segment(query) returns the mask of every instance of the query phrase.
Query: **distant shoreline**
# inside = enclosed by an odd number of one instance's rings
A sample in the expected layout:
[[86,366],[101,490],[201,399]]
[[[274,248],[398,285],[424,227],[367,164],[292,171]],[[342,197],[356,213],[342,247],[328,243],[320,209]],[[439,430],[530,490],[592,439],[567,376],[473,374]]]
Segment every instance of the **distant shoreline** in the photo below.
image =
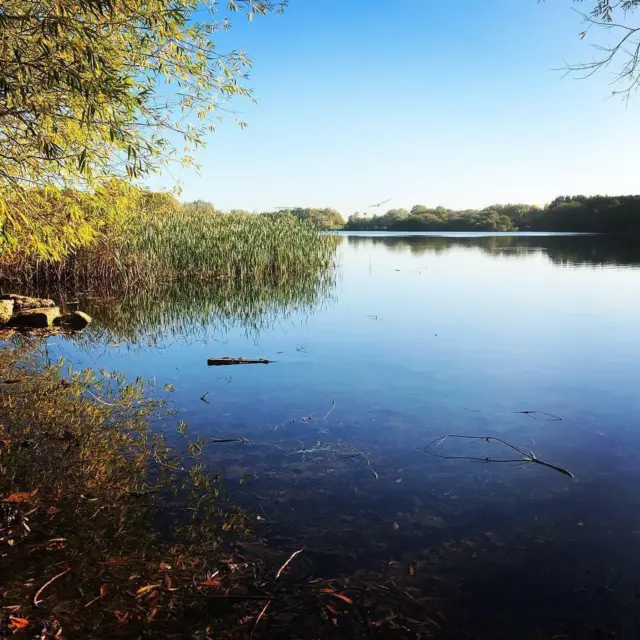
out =
[[616,234],[597,232],[579,232],[539,231],[416,231],[374,230],[361,230],[339,229],[337,230],[331,230],[324,232],[331,234],[345,234],[363,236],[372,236],[381,235],[401,237],[408,236],[451,237],[449,236],[463,237],[502,236],[500,237],[517,236],[538,237],[551,236],[591,236],[614,235]]

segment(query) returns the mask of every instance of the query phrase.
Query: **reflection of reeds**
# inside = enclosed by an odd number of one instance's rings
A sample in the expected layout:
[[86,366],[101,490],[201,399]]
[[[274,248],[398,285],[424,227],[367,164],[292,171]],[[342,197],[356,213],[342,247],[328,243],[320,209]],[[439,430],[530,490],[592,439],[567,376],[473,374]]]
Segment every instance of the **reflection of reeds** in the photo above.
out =
[[210,326],[214,326],[219,332],[242,326],[248,333],[254,333],[271,326],[278,319],[282,320],[292,313],[308,311],[330,296],[334,285],[334,270],[322,268],[316,272],[300,274],[294,277],[261,281],[256,283],[248,281],[222,281],[207,285],[197,282],[171,282],[110,298],[81,299],[81,307],[94,317],[96,330],[105,330],[108,339],[151,342],[163,336],[196,336]]

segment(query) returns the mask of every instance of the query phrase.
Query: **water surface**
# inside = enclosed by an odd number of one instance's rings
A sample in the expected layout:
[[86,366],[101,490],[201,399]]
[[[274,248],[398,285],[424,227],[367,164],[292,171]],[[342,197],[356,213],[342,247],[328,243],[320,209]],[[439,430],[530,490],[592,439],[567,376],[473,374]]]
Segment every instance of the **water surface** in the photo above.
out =
[[[222,444],[208,461],[221,472],[235,498],[261,516],[256,531],[267,546],[283,549],[306,548],[303,566],[310,579],[338,575],[377,584],[393,583],[415,595],[435,597],[433,611],[441,630],[417,625],[413,637],[526,638],[640,638],[640,557],[636,552],[640,538],[640,392],[640,249],[607,237],[533,234],[355,234],[343,235],[334,280],[266,303],[250,290],[235,307],[212,290],[193,287],[187,300],[145,301],[143,313],[119,312],[118,302],[83,301],[99,322],[79,343],[57,338],[50,341],[51,356],[63,355],[77,366],[92,366],[155,379],[174,388],[167,396],[194,433],[216,438],[244,437],[250,444]],[[423,450],[432,440],[447,434],[500,437],[574,473],[574,479],[535,464],[520,465],[437,459]],[[508,458],[514,454],[496,444],[450,439],[437,449],[445,455]],[[263,357],[277,361],[269,366],[207,367],[208,356]]]

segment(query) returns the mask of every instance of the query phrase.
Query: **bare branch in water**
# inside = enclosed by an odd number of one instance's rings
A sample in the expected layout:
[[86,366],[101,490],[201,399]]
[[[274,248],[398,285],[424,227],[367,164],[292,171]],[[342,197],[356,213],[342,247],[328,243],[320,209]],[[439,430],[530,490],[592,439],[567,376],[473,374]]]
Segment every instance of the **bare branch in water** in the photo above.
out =
[[[541,411],[533,410],[527,410],[523,411],[519,411],[513,412],[517,414],[522,414],[539,421],[553,422],[558,421],[562,421],[563,419],[557,415]],[[542,418],[536,416],[538,415],[547,416]]]
[[336,406],[336,403],[334,399],[332,402],[332,406],[331,408],[321,421],[326,421],[330,414],[332,413]]
[[[572,473],[561,467],[539,460],[532,451],[527,451],[500,438],[493,436],[470,436],[455,434],[449,434],[433,440],[423,450],[433,456],[443,459],[453,459],[474,461],[484,463],[533,463],[550,468],[570,477],[574,477]],[[503,445],[519,454],[520,458],[493,458],[489,457],[445,455],[438,452],[434,451],[434,447],[439,447],[443,442],[449,438],[453,438],[469,440],[475,442],[498,443]]]

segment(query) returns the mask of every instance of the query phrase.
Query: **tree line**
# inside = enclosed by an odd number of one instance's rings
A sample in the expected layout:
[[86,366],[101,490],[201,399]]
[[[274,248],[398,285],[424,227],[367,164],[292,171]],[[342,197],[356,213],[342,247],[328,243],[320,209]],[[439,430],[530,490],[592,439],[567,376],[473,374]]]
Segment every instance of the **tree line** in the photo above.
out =
[[423,205],[416,205],[410,210],[393,208],[382,215],[369,216],[357,213],[349,217],[344,229],[351,231],[494,231],[498,232],[521,231],[583,232],[596,233],[640,233],[640,195],[626,196],[561,196],[544,207],[522,204],[493,205],[480,210],[453,210],[442,207],[430,208]]
[[[478,210],[473,209],[455,210],[442,207],[431,208],[424,205],[416,205],[410,209],[394,208],[381,215],[368,216],[359,212],[349,216],[347,222],[337,210],[330,208],[294,208],[265,212],[260,215],[277,216],[292,216],[312,222],[318,229],[326,230],[411,232],[415,231],[448,232],[482,231],[499,232],[534,231],[633,234],[640,234],[640,195],[622,196],[579,196],[560,196],[544,207],[525,204],[497,204]],[[217,213],[217,209],[211,203],[200,200],[182,205],[186,211]],[[250,213],[243,210],[234,209],[226,213]]]

